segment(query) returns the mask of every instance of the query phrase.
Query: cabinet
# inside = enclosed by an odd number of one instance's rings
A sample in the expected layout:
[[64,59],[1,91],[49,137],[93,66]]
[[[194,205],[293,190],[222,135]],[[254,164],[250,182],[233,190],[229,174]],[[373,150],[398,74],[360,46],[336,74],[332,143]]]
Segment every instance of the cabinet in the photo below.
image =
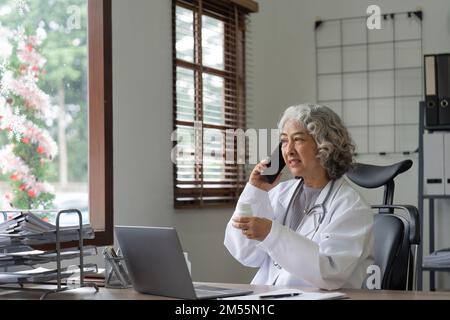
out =
[[[450,125],[427,127],[425,124],[425,118],[426,106],[424,102],[420,102],[419,125],[419,174],[418,207],[420,215],[421,235],[421,240],[418,252],[418,289],[422,290],[424,272],[429,272],[430,282],[430,290],[435,291],[435,272],[450,272],[450,265],[436,267],[424,266],[423,262],[425,256],[434,252],[439,248],[435,248],[435,205],[437,201],[448,201],[450,198]],[[428,204],[429,226],[428,224],[429,240],[429,247],[426,252],[423,244],[424,218],[424,206]]]

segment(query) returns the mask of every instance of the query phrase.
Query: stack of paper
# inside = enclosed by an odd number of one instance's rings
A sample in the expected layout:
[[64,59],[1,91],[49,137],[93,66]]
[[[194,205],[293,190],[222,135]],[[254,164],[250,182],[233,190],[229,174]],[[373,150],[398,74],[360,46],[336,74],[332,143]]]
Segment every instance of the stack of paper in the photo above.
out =
[[[11,252],[0,253],[0,267],[5,267],[17,265],[34,265],[38,264],[43,263],[53,262],[57,260],[57,255],[56,251],[46,251],[34,250],[31,248],[26,246],[22,246]],[[80,255],[80,250],[77,248],[69,248],[67,249],[62,249],[60,253],[61,260],[64,260],[78,258]],[[97,255],[97,248],[94,246],[87,246],[83,248],[83,256],[93,256]]]
[[270,291],[258,294],[225,298],[224,300],[284,300],[322,300],[343,299],[347,297],[345,293],[339,292],[312,292],[304,291],[297,289],[280,289],[278,290]]
[[[56,226],[44,221],[32,213],[28,212],[21,212],[15,214],[10,220],[0,224],[0,247],[8,246],[14,244],[20,243],[28,245],[32,245],[52,243],[56,243]],[[79,238],[79,226],[66,226],[64,227],[60,227],[60,241],[63,242],[78,240]],[[87,224],[82,226],[82,233],[83,239],[94,239],[94,231],[90,225]]]
[[[58,275],[58,269],[31,268],[38,264],[44,264],[56,261],[78,258],[82,256],[88,256],[97,255],[97,248],[93,246],[78,248],[60,249],[59,252],[55,251],[42,251],[33,249],[32,246],[43,244],[55,244],[57,240],[61,243],[80,240],[80,238],[85,239],[93,239],[95,235],[92,227],[88,224],[80,226],[66,226],[57,228],[55,225],[44,221],[34,214],[30,212],[16,212],[9,220],[0,224],[0,267],[4,268],[4,272],[0,272],[0,285],[3,290],[9,284],[20,285],[20,290],[26,283],[43,283],[52,282],[76,276],[80,278],[80,268],[82,268],[85,275],[98,272],[96,264],[86,264],[80,259],[82,266],[60,267]],[[13,272],[11,269],[17,270],[17,268],[22,266],[27,267],[26,271]],[[48,292],[54,292],[53,288]]]
[[446,248],[446,249],[439,250],[434,252],[430,255],[429,256],[425,256],[423,260],[423,267],[436,268],[450,268],[450,248]]
[[[52,281],[57,279],[57,270],[55,269],[37,268],[28,270],[16,272],[6,272],[0,273],[0,285],[8,284],[21,283],[40,283],[45,282]],[[80,268],[77,266],[70,266],[65,268],[61,268],[61,279],[66,279],[74,275],[80,273]],[[85,264],[83,270],[85,274],[94,274],[98,272],[96,264]]]

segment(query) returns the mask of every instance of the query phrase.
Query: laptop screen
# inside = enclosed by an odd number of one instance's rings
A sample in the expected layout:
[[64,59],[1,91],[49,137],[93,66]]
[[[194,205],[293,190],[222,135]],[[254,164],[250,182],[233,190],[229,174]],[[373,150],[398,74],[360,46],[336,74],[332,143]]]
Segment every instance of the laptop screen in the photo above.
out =
[[134,289],[141,293],[180,298],[185,299],[207,299],[243,295],[251,293],[253,291],[231,288],[222,288],[203,285],[197,288],[194,288],[190,274],[176,230],[171,228],[139,227],[115,226],[116,234]]
[[126,263],[134,289],[139,292],[149,294],[190,299],[196,299],[196,296],[192,281],[178,236],[176,230],[171,228],[138,227],[120,226],[116,226],[115,229],[118,241]]

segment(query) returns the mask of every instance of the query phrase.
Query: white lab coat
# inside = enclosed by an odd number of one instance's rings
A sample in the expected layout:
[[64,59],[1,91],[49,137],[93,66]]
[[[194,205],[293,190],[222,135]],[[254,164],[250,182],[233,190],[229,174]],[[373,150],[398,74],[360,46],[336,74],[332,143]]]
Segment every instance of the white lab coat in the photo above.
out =
[[[362,288],[364,280],[368,277],[367,267],[373,264],[373,237],[372,233],[373,219],[373,212],[361,197],[348,183],[343,177],[335,181],[334,187],[326,204],[326,214],[322,223],[314,234],[315,227],[318,223],[318,214],[311,214],[305,217],[303,222],[295,232],[282,224],[286,209],[299,181],[294,179],[281,183],[268,192],[247,183],[239,201],[251,203],[254,216],[265,218],[273,220],[271,231],[263,242],[250,240],[243,235],[241,230],[234,228],[231,219],[227,226],[224,244],[232,255],[243,264],[250,267],[258,267],[259,269],[251,284],[311,286],[331,290],[341,288]],[[321,192],[317,199],[315,204],[322,204],[331,186],[331,180]]]

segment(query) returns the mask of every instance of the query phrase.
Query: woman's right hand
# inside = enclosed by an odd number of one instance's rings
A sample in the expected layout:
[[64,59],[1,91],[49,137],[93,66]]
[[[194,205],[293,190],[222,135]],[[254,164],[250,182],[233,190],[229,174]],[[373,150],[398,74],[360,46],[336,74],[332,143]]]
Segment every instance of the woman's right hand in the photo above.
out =
[[279,182],[282,174],[280,173],[276,179],[272,184],[268,183],[264,177],[261,174],[262,171],[267,168],[268,160],[266,159],[257,164],[253,170],[250,175],[249,182],[252,185],[267,192],[269,191],[276,186]]

